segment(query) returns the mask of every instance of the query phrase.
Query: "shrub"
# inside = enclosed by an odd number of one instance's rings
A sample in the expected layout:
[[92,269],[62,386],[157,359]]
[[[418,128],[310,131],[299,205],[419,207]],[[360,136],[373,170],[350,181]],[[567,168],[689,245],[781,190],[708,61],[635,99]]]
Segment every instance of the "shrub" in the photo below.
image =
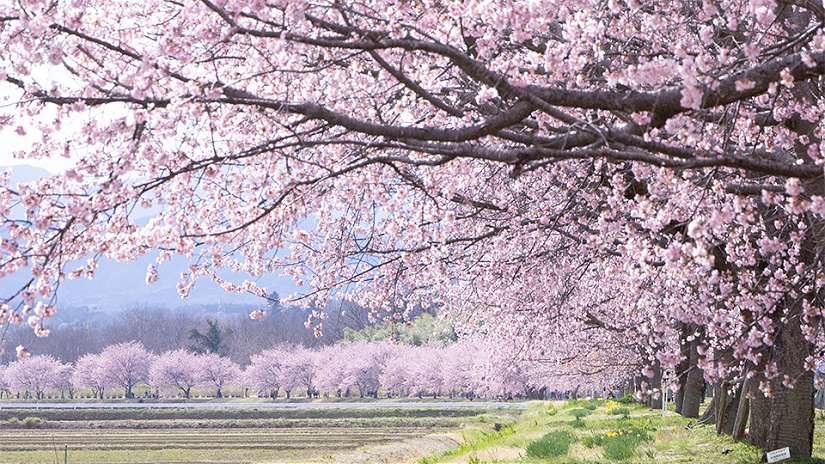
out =
[[614,400],[607,400],[605,403],[605,408],[608,413],[617,408],[621,407],[621,404]]
[[577,409],[573,409],[568,412],[571,416],[575,417],[577,421],[584,417],[588,416],[591,412],[590,410],[579,408],[575,408]]
[[634,404],[638,403],[637,402],[637,401],[633,395],[625,395],[615,401],[619,403],[627,405]]
[[586,447],[591,448],[595,446],[603,446],[605,457],[612,460],[624,460],[633,456],[637,447],[643,442],[650,441],[651,437],[646,428],[636,426],[632,426],[615,431],[609,431],[605,433],[588,436],[581,441]]
[[586,405],[586,401],[581,399],[573,399],[565,402],[564,405],[565,408],[575,408],[582,407],[585,403]]
[[601,445],[601,438],[600,440],[601,435],[591,435],[582,437],[581,442],[585,447],[589,449]]
[[587,436],[582,439],[582,444],[589,448],[596,446],[602,446],[609,440],[618,438],[635,441],[639,443],[650,441],[652,439],[649,431],[653,431],[655,428],[642,426],[633,425],[628,427],[624,427],[618,430]]
[[619,407],[613,409],[609,411],[609,414],[618,416],[622,416],[623,419],[627,419],[629,417],[630,411],[628,408],[624,407]]
[[625,460],[634,456],[637,447],[639,443],[630,437],[616,437],[606,440],[603,446],[605,457],[612,460]]
[[591,400],[583,406],[584,408],[588,410],[593,411],[599,407],[600,403],[598,400]]
[[22,420],[22,426],[28,428],[34,428],[39,427],[44,424],[46,424],[44,420],[38,417],[29,416]]
[[575,442],[575,436],[569,432],[555,431],[545,435],[540,439],[529,444],[527,448],[527,456],[535,458],[549,458],[562,456],[566,456],[569,451],[570,444]]

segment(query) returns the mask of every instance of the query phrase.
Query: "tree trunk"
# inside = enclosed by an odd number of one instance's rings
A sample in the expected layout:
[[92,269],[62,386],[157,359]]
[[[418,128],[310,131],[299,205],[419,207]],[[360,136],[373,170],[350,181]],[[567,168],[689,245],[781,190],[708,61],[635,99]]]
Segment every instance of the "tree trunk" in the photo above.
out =
[[680,352],[682,359],[675,368],[676,380],[678,384],[678,388],[674,396],[675,412],[682,415],[688,372],[691,366],[691,343],[687,339],[691,332],[689,324],[680,323]]
[[[647,383],[647,389],[659,388],[661,390],[662,376],[663,374],[658,360],[653,367],[654,371],[654,378],[647,378],[641,381]],[[662,409],[664,397],[664,391],[660,391],[658,398],[654,395],[650,395],[646,402],[648,406],[653,409]]]
[[[789,447],[792,458],[806,458],[811,456],[813,442],[814,420],[814,398],[813,373],[804,369],[804,362],[809,350],[808,342],[804,339],[799,320],[799,311],[794,315],[789,315],[774,345],[773,360],[777,365],[780,375],[770,381],[770,386],[773,392],[772,397],[766,397],[757,387],[751,402],[749,439],[752,443],[766,451]],[[784,386],[783,381],[784,374],[793,379],[795,388],[790,389]]]
[[718,400],[716,403],[716,410],[715,414],[716,428],[717,435],[722,433],[725,415],[725,411],[730,402],[729,398],[727,385],[723,382],[717,389]]
[[719,402],[718,400],[715,414],[716,424],[716,430],[718,434],[732,434],[738,408],[741,391],[741,386],[730,391],[731,386],[724,383],[718,387]]
[[718,400],[718,398],[715,394],[712,398],[710,403],[702,415],[699,420],[700,423],[705,424],[715,423],[716,412]]
[[695,418],[699,417],[700,404],[702,403],[704,392],[704,373],[698,366],[699,355],[697,350],[699,341],[693,340],[690,345],[689,362],[689,368],[685,376],[685,382],[683,388],[683,396],[680,414],[689,418]]
[[748,400],[750,382],[748,380],[746,376],[742,384],[739,403],[732,432],[733,438],[738,440],[744,437],[749,411],[749,398]]

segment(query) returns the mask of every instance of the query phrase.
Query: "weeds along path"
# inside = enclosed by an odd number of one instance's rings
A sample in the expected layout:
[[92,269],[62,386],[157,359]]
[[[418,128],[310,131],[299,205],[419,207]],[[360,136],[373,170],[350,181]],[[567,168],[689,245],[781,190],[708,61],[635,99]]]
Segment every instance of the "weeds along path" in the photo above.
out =
[[[631,462],[635,464],[673,463],[758,464],[762,454],[756,448],[741,442],[736,442],[727,436],[718,436],[712,426],[704,426],[669,411],[665,413],[628,401],[624,405],[614,401],[592,400],[575,400],[566,402],[535,402],[509,424],[503,424],[498,430],[469,426],[462,431],[462,442],[458,447],[420,459],[417,464],[465,464],[494,463],[547,464],[591,464]],[[825,456],[825,436],[818,434],[815,440],[815,457]]]

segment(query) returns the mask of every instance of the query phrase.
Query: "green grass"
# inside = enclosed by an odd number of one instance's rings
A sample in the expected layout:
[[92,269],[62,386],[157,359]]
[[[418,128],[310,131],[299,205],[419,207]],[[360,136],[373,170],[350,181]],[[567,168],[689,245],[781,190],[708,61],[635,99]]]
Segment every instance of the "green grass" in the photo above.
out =
[[[617,413],[615,406],[609,414],[604,403],[599,403],[596,409],[591,411],[584,406],[589,404],[581,399],[568,404],[562,403],[536,402],[511,425],[509,433],[498,436],[490,432],[481,431],[474,435],[465,435],[467,441],[459,449],[420,460],[421,464],[509,463],[536,464],[662,463],[756,464],[760,462],[761,453],[755,448],[724,436],[717,436],[712,426],[696,426],[695,422],[669,412],[654,411],[630,401],[622,401],[622,408],[626,408],[628,417]],[[571,417],[588,417],[583,427],[575,427]]]
[[568,411],[569,415],[574,417],[578,420],[579,420],[591,414],[592,411],[588,409],[581,408],[577,408]]
[[576,441],[576,436],[570,432],[560,431],[554,431],[545,435],[539,440],[529,443],[526,449],[527,456],[533,458],[548,458],[566,456],[569,452],[570,445]]
[[629,417],[630,413],[630,409],[626,407],[620,407],[609,411],[609,415],[620,416],[626,419]]

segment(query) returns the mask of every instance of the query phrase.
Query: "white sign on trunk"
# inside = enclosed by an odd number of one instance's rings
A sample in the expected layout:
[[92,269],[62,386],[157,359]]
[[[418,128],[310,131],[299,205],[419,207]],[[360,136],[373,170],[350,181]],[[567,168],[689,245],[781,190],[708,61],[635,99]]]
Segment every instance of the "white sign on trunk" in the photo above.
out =
[[773,463],[785,460],[791,458],[789,447],[783,448],[767,452],[767,463]]

